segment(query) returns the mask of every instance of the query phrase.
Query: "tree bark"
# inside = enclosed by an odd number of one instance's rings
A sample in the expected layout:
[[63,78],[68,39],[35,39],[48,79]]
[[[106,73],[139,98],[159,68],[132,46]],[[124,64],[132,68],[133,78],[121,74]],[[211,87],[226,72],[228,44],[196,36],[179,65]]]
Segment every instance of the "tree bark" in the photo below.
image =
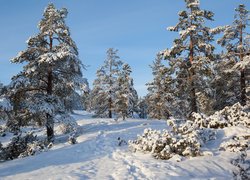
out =
[[111,91],[112,85],[112,79],[111,81],[112,75],[112,60],[110,60],[109,69],[109,79],[110,77],[109,82],[109,89],[110,87],[109,92],[109,97],[110,95],[109,100],[109,118],[112,118],[112,89]]
[[190,42],[189,51],[190,49],[189,59],[191,66],[189,72],[189,78],[191,87],[190,94],[190,98],[191,112],[198,112],[197,102],[196,97],[196,92],[194,80],[195,74],[195,72],[192,66],[193,65],[194,55],[194,46],[192,37],[192,33],[190,36]]
[[[53,142],[54,138],[54,123],[52,115],[47,113],[46,115],[47,119],[46,124],[47,134],[47,138],[48,142]],[[52,67],[50,66],[48,70],[47,83],[47,95],[52,95],[53,91],[53,80]],[[52,51],[53,41],[52,35],[50,35],[50,45],[49,43],[50,47],[50,51]]]
[[111,89],[109,92],[110,97],[109,100],[109,118],[112,118],[112,102],[111,93]]
[[[241,69],[240,73],[241,75],[240,79],[241,95],[241,105],[244,106],[246,105],[246,99],[247,101],[246,92],[246,86],[245,73],[245,69]],[[241,24],[240,29],[240,47],[241,45],[240,54],[240,61],[243,61],[244,57],[244,53],[242,48],[243,46],[243,27]]]
[[246,99],[247,101],[246,92],[246,85],[245,74],[245,70],[243,70],[245,69],[241,70],[241,80],[240,78],[241,86],[241,105],[244,106],[246,105]]

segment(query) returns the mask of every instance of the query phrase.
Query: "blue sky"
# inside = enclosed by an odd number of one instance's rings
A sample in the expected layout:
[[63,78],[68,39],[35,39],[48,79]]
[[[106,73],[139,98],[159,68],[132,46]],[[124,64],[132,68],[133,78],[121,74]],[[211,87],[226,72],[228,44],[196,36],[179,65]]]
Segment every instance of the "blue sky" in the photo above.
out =
[[[136,89],[141,97],[147,94],[145,83],[149,82],[152,78],[150,66],[158,51],[171,47],[174,38],[178,34],[166,31],[166,27],[175,25],[178,21],[178,11],[185,9],[184,0],[86,0],[22,0],[0,0],[0,7],[0,83],[8,84],[12,76],[22,70],[22,65],[11,64],[10,59],[16,56],[18,52],[25,49],[26,45],[25,41],[31,36],[38,32],[37,25],[42,17],[43,11],[49,2],[53,2],[57,8],[67,7],[69,13],[66,22],[70,29],[72,37],[78,46],[80,57],[84,64],[89,66],[86,72],[84,70],[84,76],[88,79],[90,84],[94,81],[97,68],[101,66],[106,56],[106,50],[111,47],[119,49],[119,55],[122,60],[130,64],[133,71],[132,76],[134,79]],[[202,8],[215,12],[215,20],[208,25],[214,27],[231,23],[234,15],[234,8],[243,2],[250,10],[250,0],[201,0],[201,4]]]

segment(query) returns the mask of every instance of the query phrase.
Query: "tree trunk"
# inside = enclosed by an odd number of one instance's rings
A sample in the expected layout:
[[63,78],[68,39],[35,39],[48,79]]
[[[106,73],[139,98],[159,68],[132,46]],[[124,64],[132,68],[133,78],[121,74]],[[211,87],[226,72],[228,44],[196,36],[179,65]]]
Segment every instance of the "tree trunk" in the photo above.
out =
[[[246,92],[246,86],[245,73],[245,69],[241,69],[240,73],[241,75],[240,79],[241,95],[241,105],[244,106],[246,105],[246,99],[247,101]],[[240,29],[241,27],[240,32],[240,46],[243,47],[243,27],[241,24]],[[243,61],[244,57],[244,53],[242,47],[240,50],[240,61]]]
[[109,100],[109,118],[112,118],[112,89],[111,91],[112,85],[112,79],[111,81],[112,75],[112,61],[110,61],[109,68],[109,79],[110,77],[109,82],[109,89],[110,87],[109,92],[109,97],[110,95]]
[[198,110],[196,98],[196,93],[195,84],[193,78],[195,75],[194,71],[193,70],[189,73],[191,74],[190,80],[191,78],[191,88],[190,92],[191,90],[190,94],[191,104],[190,102],[191,106],[191,112],[196,112],[197,114]]
[[195,74],[195,72],[192,66],[194,58],[194,47],[193,43],[192,34],[190,36],[190,42],[189,51],[190,49],[189,59],[191,66],[189,72],[189,78],[191,87],[190,94],[190,98],[191,112],[198,112],[197,102],[196,97],[196,92],[194,80]]
[[[48,142],[53,142],[54,138],[54,123],[52,115],[51,115],[47,113],[46,116],[47,119],[46,124],[47,134],[47,138]],[[48,71],[47,82],[47,95],[52,95],[53,91],[53,82],[52,67],[49,67]],[[50,51],[52,51],[53,39],[51,34],[50,37]]]
[[245,74],[245,70],[243,70],[245,69],[241,70],[241,76],[240,80],[241,84],[241,105],[244,106],[246,105],[246,99],[247,101],[246,92],[246,85]]
[[[109,101],[109,118],[112,118],[112,99],[110,96]],[[110,95],[111,96],[111,91],[109,91]]]
[[47,132],[47,141],[49,142],[53,142],[54,140],[54,124],[53,117],[51,115],[47,114],[46,116],[47,116],[46,128]]
[[126,116],[126,112],[123,112],[122,115],[123,122],[125,120]]

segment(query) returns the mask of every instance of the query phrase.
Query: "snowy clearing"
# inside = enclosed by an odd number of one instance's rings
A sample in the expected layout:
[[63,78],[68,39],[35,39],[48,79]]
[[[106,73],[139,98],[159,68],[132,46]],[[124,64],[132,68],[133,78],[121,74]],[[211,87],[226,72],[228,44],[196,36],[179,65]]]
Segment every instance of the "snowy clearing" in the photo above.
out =
[[[218,130],[217,140],[209,142],[204,150],[213,152],[201,157],[185,158],[180,162],[178,162],[178,157],[167,160],[157,160],[150,155],[138,152],[135,153],[129,150],[128,145],[124,142],[119,146],[118,138],[126,141],[136,139],[137,134],[141,134],[145,128],[150,128],[159,130],[168,128],[165,121],[151,120],[131,119],[116,122],[112,119],[91,118],[91,114],[85,112],[78,111],[73,115],[81,127],[81,134],[77,139],[78,144],[72,145],[68,143],[60,143],[57,140],[55,144],[48,152],[43,152],[37,155],[0,163],[0,179],[19,179],[17,180],[28,179],[118,179],[179,179],[232,179],[233,176],[232,171],[237,169],[230,162],[232,158],[236,157],[238,153],[231,153],[218,150],[219,145],[225,140],[236,134],[249,135],[250,130],[237,127],[226,128],[222,130]],[[250,154],[248,149],[248,160]],[[5,138],[1,137],[1,141]]]

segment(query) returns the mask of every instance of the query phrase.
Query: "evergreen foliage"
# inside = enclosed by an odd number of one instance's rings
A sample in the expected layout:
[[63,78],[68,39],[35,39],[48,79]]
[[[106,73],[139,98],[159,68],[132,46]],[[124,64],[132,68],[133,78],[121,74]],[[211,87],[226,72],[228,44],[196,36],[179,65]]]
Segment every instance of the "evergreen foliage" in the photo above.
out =
[[[221,58],[223,59],[216,60],[214,64],[213,71],[214,72],[213,79],[211,82],[211,88],[213,92],[213,101],[211,102],[211,106],[214,111],[222,110],[223,108],[227,106],[231,106],[238,102],[240,102],[240,83],[238,79],[240,78],[240,75],[238,71],[232,70],[236,63],[235,60],[231,58],[229,59]],[[224,57],[223,53],[221,57]]]
[[56,120],[57,125],[56,132],[58,134],[77,134],[78,132],[79,126],[75,120],[74,119],[74,118],[67,114],[63,114],[58,116],[57,115]]
[[185,156],[198,156],[202,155],[201,148],[205,142],[216,139],[216,133],[207,129],[191,129],[193,130],[188,129],[183,131],[183,129],[181,130],[175,131],[175,129],[172,131],[163,130],[163,132],[150,129],[145,129],[143,134],[138,136],[137,140],[129,141],[129,145],[133,151],[137,151],[150,152],[155,158],[164,159],[169,159],[176,155]]
[[66,9],[57,10],[53,4],[49,4],[44,11],[43,17],[38,26],[39,30],[38,34],[28,39],[27,44],[28,46],[26,50],[20,52],[16,57],[12,59],[12,63],[25,63],[26,64],[21,72],[17,75],[13,77],[10,87],[11,90],[10,94],[14,103],[14,110],[16,114],[22,116],[21,119],[25,119],[28,114],[30,120],[32,116],[42,118],[38,121],[44,122],[47,129],[47,133],[48,141],[53,141],[54,135],[53,124],[54,126],[54,116],[59,113],[65,111],[64,100],[74,92],[75,88],[86,88],[86,85],[82,76],[81,68],[83,66],[78,56],[78,51],[75,42],[71,39],[69,29],[65,23],[65,19],[68,13]]
[[219,111],[217,111],[212,115],[208,116],[201,114],[197,113],[193,113],[191,118],[194,123],[198,123],[196,124],[201,127],[214,128],[221,128],[233,126],[242,125],[246,127],[250,127],[250,123],[249,118],[250,120],[250,114],[246,109],[246,108],[241,106],[240,103],[237,103],[232,106],[228,107],[228,106],[223,109]]
[[[213,115],[205,119],[201,116],[203,114],[193,113],[193,119],[187,120],[182,121],[174,119],[170,119],[167,121],[168,125],[172,127],[171,131],[166,130],[160,131],[149,129],[145,129],[143,134],[139,135],[137,139],[129,142],[129,144],[133,151],[151,152],[154,157],[162,159],[170,159],[176,155],[185,156],[198,156],[204,154],[201,149],[205,144],[209,141],[215,140],[217,135],[217,128],[224,128],[230,126],[238,126],[240,125],[249,128],[249,121],[250,117],[248,112],[244,112],[244,108],[238,103],[231,107],[227,107],[221,111],[217,112]],[[244,151],[248,149],[249,145],[248,136],[244,137],[238,137],[236,136],[231,139],[225,142],[220,145],[220,150],[225,150],[235,152]]]
[[123,63],[120,59],[120,58],[117,54],[118,50],[116,50],[112,48],[111,48],[107,50],[107,59],[104,61],[104,65],[99,69],[98,69],[96,74],[97,76],[93,84],[93,89],[91,93],[92,105],[93,109],[94,109],[97,116],[103,117],[107,117],[112,118],[112,115],[114,111],[114,103],[115,93],[117,89],[118,88],[116,83]]
[[130,117],[133,115],[134,107],[136,106],[138,98],[137,93],[133,86],[133,81],[130,75],[132,71],[130,66],[127,64],[123,64],[122,69],[117,80],[118,86],[118,88],[115,94],[115,110],[118,114],[118,115],[122,117],[123,121],[126,117]]
[[138,102],[137,106],[138,110],[137,111],[140,118],[145,119],[147,118],[147,110],[148,106],[146,101],[146,97],[141,98],[141,96],[138,100]]
[[244,152],[241,152],[238,156],[238,157],[231,161],[232,164],[237,167],[237,171],[236,169],[233,173],[234,175],[234,179],[241,180],[250,179],[250,163],[248,159],[247,161],[247,153],[243,151]]
[[[226,58],[233,58],[236,63],[237,61],[237,63],[234,67],[234,69],[239,71],[240,75],[239,79],[240,81],[240,97],[241,103],[242,105],[246,105],[247,98],[246,95],[246,78],[245,76],[246,62],[244,58],[248,53],[249,55],[249,40],[247,34],[247,28],[249,25],[249,12],[243,4],[240,4],[235,10],[235,12],[234,21],[232,25],[228,25],[224,27],[224,33],[222,37],[218,40],[218,44],[219,44],[223,47],[225,47],[227,51],[226,56]],[[250,67],[250,63],[246,63],[249,65]]]
[[111,48],[107,52],[107,59],[104,61],[104,65],[99,69],[98,69],[96,74],[97,76],[93,84],[93,88],[90,95],[92,109],[94,110],[97,116],[102,117],[107,117],[112,118],[114,113],[117,112],[124,120],[124,118],[132,115],[137,103],[138,98],[137,93],[133,86],[133,79],[130,77],[131,69],[129,65],[122,62],[117,54],[118,50],[115,50]]
[[148,88],[147,101],[147,106],[148,116],[149,118],[160,119],[167,119],[170,117],[173,104],[174,85],[174,81],[171,75],[172,71],[171,67],[165,67],[162,62],[162,56],[161,54],[157,54],[157,56],[151,67],[153,72],[152,73],[154,77],[153,81],[147,84]]
[[41,141],[38,140],[36,136],[33,135],[33,133],[28,133],[24,135],[20,134],[16,135],[18,136],[13,137],[10,143],[5,146],[3,146],[0,142],[0,161],[12,160],[17,158],[19,157],[23,157],[27,156],[34,155],[42,151],[46,150],[46,148],[45,144]]
[[4,94],[6,94],[5,90],[6,92],[6,88],[1,82],[0,85],[0,120],[10,120],[11,116],[10,112],[12,111],[13,107],[11,104],[10,99]]
[[[200,112],[203,110],[203,106],[208,106],[202,103],[209,101],[211,94],[209,87],[209,81],[211,78],[211,62],[214,58],[213,50],[216,48],[212,45],[213,37],[215,33],[211,28],[205,26],[205,21],[212,21],[214,16],[213,12],[205,10],[200,9],[200,0],[185,0],[186,4],[186,10],[180,11],[179,14],[179,21],[176,26],[167,28],[171,31],[179,32],[179,37],[174,40],[174,44],[171,48],[164,51],[164,55],[165,59],[170,60],[175,70],[173,74],[176,78],[176,91],[177,95],[185,106],[184,108],[187,112],[187,115],[189,115],[193,112]],[[200,94],[202,98],[198,97]]]

